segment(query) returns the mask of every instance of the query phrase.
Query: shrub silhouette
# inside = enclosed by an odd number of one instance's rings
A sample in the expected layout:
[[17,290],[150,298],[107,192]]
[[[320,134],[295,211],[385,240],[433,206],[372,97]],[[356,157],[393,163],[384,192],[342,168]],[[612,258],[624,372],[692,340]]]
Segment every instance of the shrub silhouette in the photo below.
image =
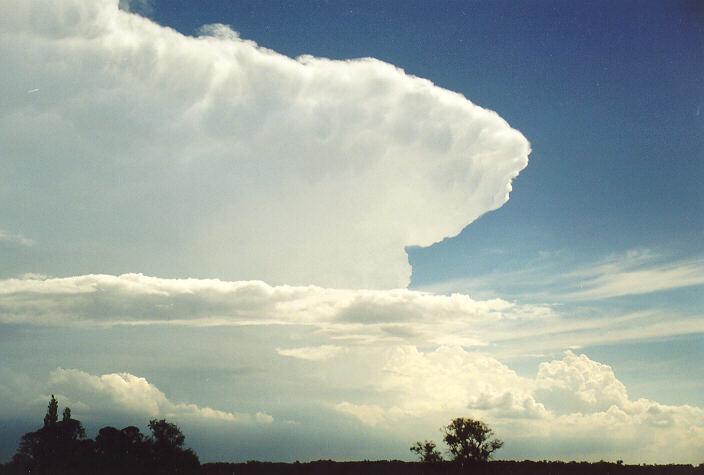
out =
[[410,447],[410,451],[416,453],[419,457],[420,462],[427,463],[435,463],[440,462],[443,460],[440,452],[436,450],[436,444],[432,441],[425,440],[423,443],[419,441]]

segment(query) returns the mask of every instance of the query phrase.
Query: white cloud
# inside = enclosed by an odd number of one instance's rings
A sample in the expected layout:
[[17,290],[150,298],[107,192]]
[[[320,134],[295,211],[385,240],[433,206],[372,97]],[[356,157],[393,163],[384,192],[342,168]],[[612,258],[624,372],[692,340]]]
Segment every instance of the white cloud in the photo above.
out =
[[389,290],[331,289],[313,286],[271,286],[259,281],[230,282],[212,279],[164,279],[136,274],[112,275],[91,275],[57,278],[28,274],[21,278],[0,280],[0,322],[65,326],[163,325],[178,326],[305,325],[312,328],[321,341],[279,348],[279,354],[301,358],[326,359],[343,346],[374,343],[479,347],[500,344],[502,348],[491,348],[507,356],[559,351],[569,347],[631,341],[694,333],[704,331],[704,316],[652,310],[626,313],[607,312],[602,315],[582,314],[573,310],[561,310],[559,306],[517,304],[501,299],[475,300],[463,294],[439,295],[405,289]]
[[[0,322],[42,325],[133,325],[156,324],[184,326],[261,325],[309,325],[336,341],[367,343],[383,341],[446,344],[484,345],[483,328],[501,321],[535,320],[536,313],[544,313],[541,306],[522,306],[499,299],[476,301],[465,295],[440,296],[407,290],[341,290],[316,287],[271,286],[259,281],[233,282],[191,279],[163,279],[134,274],[120,276],[92,275],[64,278],[45,278],[30,276],[20,279],[0,280]],[[335,344],[316,349],[307,347],[290,350],[279,350],[281,354],[312,359],[329,357],[338,349]]]
[[276,348],[277,353],[281,355],[305,360],[318,361],[327,360],[334,357],[344,351],[343,347],[336,345],[322,345],[315,347],[305,347],[285,349]]
[[632,462],[648,462],[669,463],[674,460],[688,460],[693,462],[704,445],[704,409],[685,405],[679,406],[665,405],[645,399],[632,400],[628,398],[625,386],[617,379],[609,366],[591,360],[584,355],[576,355],[568,350],[563,359],[541,364],[536,380],[536,399],[544,403],[554,416],[544,423],[551,437],[571,437],[576,441],[583,440],[583,446],[597,445],[593,457],[597,452]]
[[571,276],[579,279],[579,290],[567,293],[566,298],[577,300],[592,300],[631,295],[645,294],[687,287],[704,285],[704,259],[698,258],[670,262],[653,262],[657,257],[648,252],[640,252],[632,251],[623,256],[618,256],[598,265],[585,267],[574,272]]
[[375,426],[386,419],[388,411],[377,405],[361,404],[355,404],[345,401],[335,405],[335,409],[344,414],[350,415],[358,419],[363,423],[370,426]]
[[61,394],[64,404],[70,406],[79,413],[91,415],[108,412],[151,417],[185,418],[205,420],[217,420],[231,422],[250,422],[269,423],[273,421],[273,416],[260,412],[253,416],[223,411],[188,403],[175,403],[168,399],[164,393],[144,378],[127,373],[114,373],[97,376],[75,369],[58,368],[50,374],[49,385],[57,394]]
[[432,351],[423,353],[414,346],[399,346],[390,349],[385,356],[381,372],[371,383],[377,392],[390,396],[378,398],[387,403],[385,407],[375,404],[344,401],[335,406],[339,411],[357,417],[367,425],[383,424],[392,425],[409,418],[421,418],[441,421],[469,411],[508,415],[519,418],[533,418],[545,411],[543,407],[535,402],[531,394],[533,382],[521,377],[494,358],[484,353],[466,351],[460,347],[442,346]]
[[[5,0],[0,7],[0,69],[6,72],[0,94],[0,146],[3,150],[3,173],[9,178],[1,205],[19,223],[31,223],[30,234],[53,244],[41,272],[75,275],[96,270],[114,273],[137,270],[159,275],[216,276],[231,279],[262,279],[275,284],[317,284],[335,287],[402,288],[409,283],[410,269],[404,245],[428,245],[458,233],[481,214],[501,206],[508,198],[512,180],[527,163],[530,144],[495,113],[478,107],[459,94],[438,87],[393,66],[371,58],[341,61],[305,56],[294,60],[241,39],[222,24],[203,29],[211,36],[187,37],[118,8],[117,0],[67,0],[45,1]],[[42,92],[27,96],[28,84]]]
[[682,259],[666,253],[658,253],[649,249],[633,249],[620,254],[613,254],[586,264],[567,263],[567,257],[563,251],[539,251],[540,260],[527,260],[518,270],[503,271],[497,270],[472,278],[463,278],[430,284],[421,288],[426,291],[440,293],[463,292],[471,291],[473,295],[487,295],[506,294],[519,295],[524,299],[565,302],[594,301],[623,296],[639,295],[704,285],[704,259],[698,256]]
[[[384,371],[377,374],[371,382],[378,393],[373,400],[343,401],[334,406],[341,413],[354,417],[364,424],[379,429],[416,433],[418,420],[424,420],[424,426],[440,426],[459,414],[488,421],[499,437],[507,440],[507,447],[522,445],[536,458],[566,458],[596,460],[608,457],[637,463],[646,462],[670,463],[674,460],[697,461],[704,443],[704,409],[690,406],[669,406],[645,399],[629,400],[625,386],[615,377],[611,367],[567,351],[563,359],[542,363],[535,379],[521,377],[490,355],[466,351],[458,347],[443,347],[424,353],[413,347],[400,347],[390,352],[384,363]],[[553,450],[557,440],[561,447]]]
[[273,416],[270,415],[265,413],[259,412],[257,412],[255,416],[256,421],[260,423],[267,424],[272,423],[274,420]]
[[625,386],[617,379],[610,367],[591,360],[584,355],[577,356],[569,350],[562,360],[556,360],[546,363],[541,363],[536,380],[539,397],[550,409],[560,413],[605,411],[613,405],[622,407],[628,398]]

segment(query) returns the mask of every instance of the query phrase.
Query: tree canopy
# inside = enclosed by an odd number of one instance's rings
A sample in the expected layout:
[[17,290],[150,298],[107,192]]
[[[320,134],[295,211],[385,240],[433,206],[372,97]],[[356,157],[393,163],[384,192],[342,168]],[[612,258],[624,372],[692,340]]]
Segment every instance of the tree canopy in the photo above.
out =
[[463,464],[470,462],[484,462],[488,460],[493,452],[502,447],[503,443],[501,440],[493,438],[494,433],[483,421],[463,417],[453,419],[449,425],[443,428],[444,434],[443,439],[448,446],[454,460]]

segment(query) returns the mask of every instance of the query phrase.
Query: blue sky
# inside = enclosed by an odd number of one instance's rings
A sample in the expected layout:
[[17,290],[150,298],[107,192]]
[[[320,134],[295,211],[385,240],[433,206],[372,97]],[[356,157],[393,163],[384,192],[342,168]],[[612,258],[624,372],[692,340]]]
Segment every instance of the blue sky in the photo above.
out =
[[438,428],[459,415],[485,419],[505,441],[500,458],[700,463],[704,443],[704,197],[701,186],[704,169],[704,9],[695,2],[314,2],[144,1],[16,1],[0,6],[0,64],[10,74],[0,89],[0,147],[7,175],[0,183],[0,397],[7,402],[0,413],[0,459],[10,458],[19,437],[41,419],[48,395],[55,393],[92,432],[103,425],[142,424],[155,415],[175,420],[204,461],[412,458],[408,448],[414,440],[439,438]]
[[[484,296],[531,299],[536,289],[525,284],[525,278],[510,279],[512,271],[532,272],[530,281],[631,251],[646,249],[661,255],[664,260],[701,258],[704,238],[704,192],[700,184],[704,171],[704,84],[704,35],[701,24],[704,10],[693,2],[581,2],[572,6],[561,2],[443,2],[318,2],[305,6],[297,2],[175,2],[154,2],[147,14],[159,23],[193,35],[202,24],[227,23],[244,37],[293,58],[302,54],[342,59],[372,56],[402,68],[408,73],[430,79],[439,86],[462,93],[473,102],[496,111],[531,141],[530,165],[514,180],[511,199],[499,209],[483,216],[457,236],[429,247],[408,249],[413,270],[412,289],[455,280],[466,281],[451,290],[481,290]],[[642,308],[674,306],[700,312],[703,304],[700,287],[609,300],[598,305]],[[635,350],[639,360],[663,361],[683,343],[677,339],[664,354],[648,345],[611,355],[611,364],[631,361]],[[702,335],[694,335],[686,346],[692,353],[690,371],[701,377]],[[472,289],[472,283],[489,274],[495,277],[490,288]],[[699,405],[704,404],[699,385],[686,391]],[[671,391],[660,390],[656,395],[676,400]]]

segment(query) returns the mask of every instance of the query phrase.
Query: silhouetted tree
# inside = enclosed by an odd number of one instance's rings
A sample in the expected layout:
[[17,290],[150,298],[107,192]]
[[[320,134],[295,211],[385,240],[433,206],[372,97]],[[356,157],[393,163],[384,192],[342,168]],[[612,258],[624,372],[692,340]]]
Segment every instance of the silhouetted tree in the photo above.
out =
[[150,438],[153,467],[158,473],[195,473],[199,469],[200,465],[197,455],[190,449],[182,449],[185,437],[177,426],[164,420],[151,419],[149,423],[149,427],[152,432],[152,436]]
[[442,457],[439,451],[436,450],[436,444],[432,441],[425,440],[424,442],[417,441],[415,444],[410,447],[410,451],[416,453],[419,457],[420,462],[427,463],[434,463],[442,461]]
[[95,451],[103,473],[144,473],[151,460],[151,446],[137,427],[129,426],[119,430],[113,427],[108,426],[100,429],[95,441]]
[[0,473],[43,474],[60,475],[99,474],[194,474],[200,471],[200,462],[194,451],[183,447],[185,437],[177,426],[164,420],[151,419],[149,425],[152,435],[146,438],[136,426],[129,426],[119,430],[110,426],[101,428],[95,441],[86,438],[84,429],[80,421],[72,418],[70,408],[64,408],[62,420],[58,421],[58,403],[52,394],[44,420],[44,425],[40,429],[23,435],[17,452],[10,463],[5,466],[0,465]]
[[454,418],[449,425],[443,428],[444,434],[444,441],[448,446],[454,460],[463,465],[470,462],[486,462],[493,452],[503,446],[503,442],[497,439],[493,439],[493,432],[484,422],[468,418]]
[[52,426],[57,422],[58,418],[58,403],[53,394],[52,393],[48,408],[47,413],[44,418],[44,427],[48,427]]
[[58,422],[58,402],[52,394],[44,420],[44,426],[36,431],[27,433],[22,436],[15,459],[25,465],[31,473],[70,473],[77,472],[81,466],[89,461],[92,457],[91,441],[85,441],[85,431],[80,421],[71,418],[71,412],[69,408],[64,409],[62,421]]
[[164,419],[159,420],[155,419],[151,419],[149,423],[149,427],[152,432],[152,436],[154,440],[155,444],[176,448],[181,448],[185,440],[185,437],[176,425],[168,422]]

